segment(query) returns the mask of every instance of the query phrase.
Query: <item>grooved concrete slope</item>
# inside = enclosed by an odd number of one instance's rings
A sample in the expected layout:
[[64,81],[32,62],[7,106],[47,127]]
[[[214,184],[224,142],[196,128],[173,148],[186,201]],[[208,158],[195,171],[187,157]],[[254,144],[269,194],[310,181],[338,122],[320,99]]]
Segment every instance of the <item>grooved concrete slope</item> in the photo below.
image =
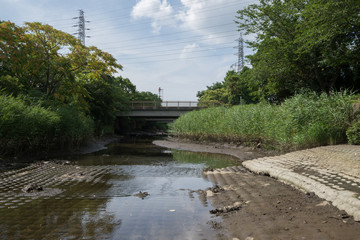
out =
[[343,210],[354,217],[355,221],[360,221],[360,146],[346,145],[334,145],[293,152],[280,156],[260,158],[243,162],[243,166],[254,172],[267,174],[278,179],[295,186],[308,192],[313,192],[320,197],[332,202],[332,204],[341,210]]

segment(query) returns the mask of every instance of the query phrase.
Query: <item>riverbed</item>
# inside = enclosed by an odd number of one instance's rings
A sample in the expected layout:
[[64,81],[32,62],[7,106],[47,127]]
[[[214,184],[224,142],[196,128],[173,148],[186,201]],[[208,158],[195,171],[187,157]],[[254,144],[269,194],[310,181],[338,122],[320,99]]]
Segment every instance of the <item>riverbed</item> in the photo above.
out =
[[[214,143],[206,145],[176,140],[168,141],[157,141],[152,145],[151,140],[137,139],[128,139],[110,144],[107,149],[90,154],[70,156],[28,164],[13,164],[13,169],[0,172],[0,239],[195,239],[240,240],[269,239],[318,239],[329,240],[346,239],[351,240],[360,235],[360,222],[355,222],[353,218],[312,193],[305,193],[267,176],[255,174],[242,167],[241,161],[258,157],[265,153],[241,146]],[[40,190],[28,191],[30,186]]]
[[[213,208],[208,202],[203,190],[214,186],[203,174],[203,168],[217,168],[240,164],[236,158],[222,155],[171,150],[153,145],[150,140],[130,139],[110,144],[107,149],[95,153],[84,155],[63,157],[49,161],[42,161],[19,168],[0,173],[0,239],[215,239],[226,235],[216,227],[221,218],[209,213]],[[24,191],[24,187],[30,184],[41,186],[42,190],[29,192]]]

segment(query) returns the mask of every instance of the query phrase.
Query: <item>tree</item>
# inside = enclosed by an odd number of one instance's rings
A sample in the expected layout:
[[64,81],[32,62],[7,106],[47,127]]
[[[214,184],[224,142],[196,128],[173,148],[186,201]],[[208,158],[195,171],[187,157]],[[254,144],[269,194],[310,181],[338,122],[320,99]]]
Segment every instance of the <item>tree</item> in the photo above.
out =
[[251,95],[250,89],[248,85],[248,74],[250,70],[248,67],[244,67],[242,71],[238,74],[234,71],[228,71],[224,80],[224,86],[227,91],[228,95],[228,103],[231,105],[245,104],[254,103],[256,102]]
[[340,1],[330,0],[319,0],[317,1],[310,1],[304,8],[301,14],[303,19],[302,23],[298,25],[298,33],[296,41],[299,47],[298,52],[300,57],[310,56],[309,60],[313,63],[308,72],[312,73],[316,78],[316,84],[323,90],[328,91],[332,89],[349,88],[356,89],[360,89],[360,19],[359,15],[360,9],[360,4],[359,0],[346,0]]
[[210,90],[214,90],[223,88],[223,84],[219,82],[214,83],[213,85],[209,86],[207,86],[207,90],[199,91],[198,90],[197,97],[200,98],[205,94],[205,91]]
[[64,101],[68,101],[84,97],[86,93],[77,79],[86,73],[87,79],[100,79],[104,75],[109,75],[115,73],[118,69],[122,69],[122,66],[116,63],[116,59],[109,54],[100,50],[95,47],[87,47],[83,45],[74,36],[55,29],[49,25],[45,25],[36,22],[32,23],[27,23],[21,28],[10,22],[3,22],[0,26],[0,56],[2,69],[2,74],[6,74],[17,78],[24,90],[37,89],[41,91],[46,95]]
[[249,84],[251,85],[254,94],[260,99],[262,98],[267,99],[274,96],[278,99],[283,99],[295,93],[296,89],[303,87],[307,87],[298,71],[301,67],[301,62],[297,62],[296,55],[297,46],[294,41],[296,34],[296,25],[299,18],[298,14],[302,7],[301,1],[295,0],[284,1],[280,0],[260,0],[260,4],[254,4],[242,10],[238,11],[238,21],[240,31],[244,31],[248,34],[256,34],[256,40],[247,43],[257,52],[249,57],[252,66],[251,75]]
[[141,92],[136,92],[131,98],[131,100],[136,101],[147,101],[160,102],[162,101],[160,97],[156,94],[147,91],[143,91]]
[[259,4],[250,5],[246,8],[238,11],[237,20],[240,32],[244,30],[246,34],[255,34],[255,41],[248,41],[248,43],[256,52],[249,57],[252,67],[248,78],[253,93],[259,98],[276,101],[280,101],[305,88],[321,92],[328,92],[333,89],[349,88],[360,89],[359,72],[359,0],[346,0],[342,1],[330,0],[260,0]]
[[202,104],[217,105],[224,105],[228,103],[228,94],[227,90],[223,88],[218,88],[220,89],[208,90],[204,91],[204,94],[200,97],[199,102],[204,103]]
[[197,96],[200,102],[204,102],[213,103],[217,105],[233,105],[244,104],[255,103],[255,101],[251,95],[250,87],[248,85],[248,80],[250,68],[244,67],[240,74],[239,74],[232,70],[227,72],[223,82],[217,82],[210,86],[207,86],[207,90],[201,91],[198,92]]

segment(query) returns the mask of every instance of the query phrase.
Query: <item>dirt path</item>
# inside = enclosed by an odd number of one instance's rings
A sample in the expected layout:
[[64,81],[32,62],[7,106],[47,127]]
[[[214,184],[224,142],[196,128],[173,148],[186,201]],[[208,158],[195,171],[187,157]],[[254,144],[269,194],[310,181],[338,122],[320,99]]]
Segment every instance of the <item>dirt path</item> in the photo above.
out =
[[[213,225],[221,232],[225,231],[225,235],[219,235],[219,239],[244,239],[248,240],[263,239],[345,239],[354,240],[360,236],[360,223],[354,221],[353,217],[338,209],[325,200],[318,197],[313,193],[305,193],[267,176],[258,175],[250,172],[241,167],[231,167],[205,172],[204,174],[209,180],[220,187],[206,191],[207,198],[214,208],[213,214],[221,216],[222,222]],[[242,160],[247,160],[259,157],[260,153],[252,153],[251,149],[227,146],[214,146],[186,143],[180,143],[165,141],[156,141],[155,144],[171,148],[194,151],[221,153],[237,156]]]

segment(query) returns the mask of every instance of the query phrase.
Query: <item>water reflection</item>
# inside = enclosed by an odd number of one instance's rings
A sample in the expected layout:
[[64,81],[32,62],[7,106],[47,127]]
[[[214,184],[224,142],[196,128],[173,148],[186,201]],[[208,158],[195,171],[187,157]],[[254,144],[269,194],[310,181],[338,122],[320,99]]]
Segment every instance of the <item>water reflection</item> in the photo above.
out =
[[202,153],[191,152],[185,151],[173,150],[172,153],[175,160],[181,163],[191,163],[201,165],[205,167],[214,168],[222,168],[239,164],[237,158],[230,156],[222,155],[218,154]]
[[[108,198],[103,194],[106,189],[110,187],[106,182],[99,182],[95,184],[92,182],[82,182],[80,183],[69,182],[56,186],[62,189],[61,193],[54,196],[49,191],[49,197],[42,193],[40,197],[35,194],[26,194],[17,190],[5,192],[1,192],[0,197],[4,202],[0,211],[0,228],[1,234],[0,239],[79,239],[80,236],[86,239],[103,239],[110,235],[121,222],[116,220],[114,215],[105,211]],[[48,185],[45,191],[50,188]]]
[[[202,177],[202,168],[207,167],[223,167],[236,164],[233,160],[224,156],[177,151],[172,151],[157,147],[148,142],[118,142],[110,145],[108,149],[94,154],[69,159],[76,160],[77,165],[73,166],[50,165],[30,167],[0,174],[0,228],[1,234],[0,239],[214,239],[217,233],[207,224],[212,218],[209,213],[210,207],[204,197],[192,190],[204,189],[211,187],[211,183]],[[21,187],[30,181],[43,186],[49,194],[35,195],[20,194]],[[142,198],[137,195],[141,191],[151,195]]]

